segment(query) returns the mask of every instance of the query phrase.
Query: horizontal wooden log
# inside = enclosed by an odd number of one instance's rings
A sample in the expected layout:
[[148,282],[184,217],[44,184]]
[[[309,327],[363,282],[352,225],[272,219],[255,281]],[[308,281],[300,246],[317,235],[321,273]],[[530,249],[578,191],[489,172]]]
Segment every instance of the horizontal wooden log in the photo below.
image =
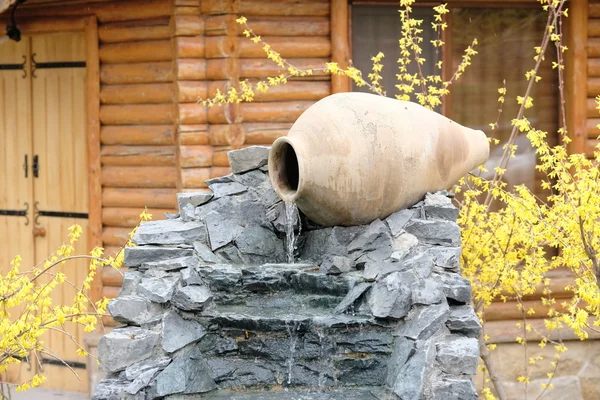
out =
[[594,153],[599,151],[597,147],[600,143],[600,140],[594,139],[588,139],[586,145],[586,157],[591,159],[596,157]]
[[179,145],[204,145],[209,144],[209,140],[208,125],[202,124],[195,125],[179,125]]
[[105,64],[100,66],[100,79],[102,84],[119,84],[172,82],[174,77],[174,70],[171,62],[154,62],[152,63],[116,64]]
[[589,38],[588,41],[587,49],[587,53],[588,57],[600,57],[600,38]]
[[142,209],[145,207],[152,208],[164,208],[173,209],[177,207],[177,202],[176,197],[177,189],[155,188],[145,189],[137,188],[133,189],[129,188],[115,188],[105,187],[102,191],[102,205],[106,207],[130,207]]
[[197,8],[200,6],[200,0],[175,0],[175,6],[198,7]]
[[180,170],[182,187],[187,188],[207,188],[206,180],[211,178],[211,167],[206,167],[202,168],[196,168],[182,169]]
[[207,115],[208,121],[212,124],[230,124],[237,123],[242,120],[241,110],[242,104],[231,103],[227,103],[220,106],[209,107]]
[[587,60],[588,70],[588,80],[589,78],[590,77],[600,77],[600,58],[596,59],[597,58],[591,58]]
[[263,144],[271,144],[279,137],[286,136],[293,123],[254,123],[252,124],[243,124],[245,135],[245,143],[254,145]]
[[233,105],[216,106],[208,109],[208,122],[212,124],[223,124],[232,123],[236,121],[253,122],[295,122],[298,117],[309,107],[315,103],[312,101],[297,101],[293,102],[272,102],[258,103],[256,102]]
[[172,59],[171,48],[171,44],[170,40],[157,40],[155,41],[143,41],[122,43],[108,44],[101,45],[99,49],[99,58],[102,63],[131,63],[150,62],[169,61]]
[[598,19],[596,19],[592,18],[588,20],[588,37],[600,37],[600,18]]
[[173,101],[173,85],[168,83],[150,83],[147,84],[113,85],[102,85],[100,93],[100,98],[101,104],[148,104],[167,103]]
[[[264,39],[274,49],[281,54],[282,57],[289,58],[306,58],[329,57],[331,53],[331,42],[329,37],[309,37],[299,36],[295,37],[277,36],[271,36]],[[247,39],[241,39],[239,47],[239,57],[246,58],[258,58],[265,55],[263,48],[264,44],[260,43],[255,43]],[[214,38],[207,38],[207,47],[206,51],[208,59],[209,49],[210,49],[208,40]]]
[[98,28],[98,33],[101,44],[112,43],[117,43],[137,41],[148,40],[153,40],[170,39],[170,28],[166,23],[161,25],[137,26],[118,26],[104,25]]
[[100,120],[103,124],[112,125],[161,124],[165,124],[174,122],[173,104],[146,104],[144,105],[104,105],[100,107]]
[[598,127],[600,124],[600,118],[588,118],[586,122],[587,130],[589,139],[598,139],[599,136],[600,138],[600,130]]
[[101,173],[102,181],[102,185],[106,187],[135,188],[175,188],[177,176],[175,167],[157,167],[143,166],[139,167],[127,166],[104,166]]
[[204,34],[205,21],[203,17],[199,15],[175,15],[171,20],[171,29],[175,36],[195,36]]
[[205,38],[202,36],[197,36],[195,37],[178,37],[174,39],[176,47],[176,54],[178,58],[205,58]]
[[176,59],[177,71],[177,76],[178,80],[203,80],[207,79],[207,67],[206,60],[202,59]]
[[207,0],[202,1],[201,8],[203,14],[227,14],[227,13],[244,15],[275,16],[308,15],[306,16],[325,16],[329,15],[330,7],[329,0],[285,0],[271,1],[267,0],[245,1],[231,1],[225,2],[218,0]]
[[230,147],[226,147],[224,148],[215,148],[214,151],[212,161],[212,165],[215,167],[230,167],[229,157],[228,159],[227,153],[233,149]]
[[588,16],[592,18],[600,18],[600,3],[589,3],[588,6]]
[[[284,72],[284,71],[270,60],[263,58],[256,59],[240,59],[240,78],[263,78],[266,76],[272,76]],[[324,68],[329,60],[326,58],[294,58],[288,60],[292,65],[299,69],[303,70],[319,68]],[[318,71],[314,72],[314,76],[328,76],[323,72]]]
[[101,152],[101,159],[102,165],[129,166],[135,165],[142,166],[175,166],[175,146],[138,146],[116,145],[107,145],[102,147]]
[[179,103],[197,103],[199,100],[207,98],[208,90],[208,83],[205,81],[177,81],[178,95],[178,99]]
[[186,16],[199,15],[200,13],[200,8],[197,6],[176,6],[174,10],[174,15],[179,16]]
[[[115,227],[132,228],[138,225],[140,222],[139,216],[143,210],[138,208],[115,208],[103,207],[102,212],[102,222],[105,227]],[[161,220],[165,219],[164,213],[172,213],[177,212],[173,209],[148,209],[148,211],[152,216],[152,220]]]
[[210,171],[211,175],[210,177],[213,178],[222,177],[227,175],[231,173],[231,168],[227,167],[221,167],[213,166]]
[[200,188],[196,189],[192,188],[182,188],[180,191],[180,192],[185,193],[212,193],[212,191],[210,189],[206,188]]
[[179,164],[181,168],[188,168],[209,167],[212,165],[213,155],[213,147],[205,145],[204,146],[193,145],[189,146],[179,146],[180,152]]
[[[103,286],[102,289],[102,297],[109,299],[113,299],[118,297],[120,291],[120,287],[110,286]],[[103,320],[104,322],[104,317]]]
[[240,124],[211,124],[209,130],[209,143],[214,146],[231,146],[238,147],[244,144],[245,140],[245,134],[243,126]]
[[587,81],[587,93],[588,97],[594,97],[600,95],[600,78],[588,78]]
[[[517,319],[523,316],[522,311],[518,309],[517,305],[518,303],[514,301],[509,301],[507,302],[495,302],[485,308],[484,317],[485,321],[493,321]],[[549,307],[542,304],[541,300],[530,300],[526,301],[522,301],[523,306],[525,311],[532,309],[535,313],[527,316],[527,319],[547,318]],[[563,309],[559,302],[553,306],[557,311],[561,311]]]
[[594,98],[588,98],[586,103],[587,107],[587,114],[588,118],[600,118],[600,110],[596,108],[598,107],[598,106]]
[[104,246],[104,256],[107,257],[111,256],[114,258],[119,252],[123,251],[123,247],[121,246]]
[[[272,76],[287,72],[278,66],[272,61],[264,57],[263,58],[249,59],[223,58],[225,59],[210,59],[206,60],[205,72],[203,76],[197,73],[198,78],[187,78],[190,79],[226,80],[239,75],[240,78],[256,78],[263,79],[268,76]],[[291,64],[298,68],[303,70],[307,69],[324,68],[329,59],[321,58],[313,58],[307,59],[301,58],[289,59]],[[324,72],[314,72],[314,77],[329,77]],[[184,79],[179,73],[180,79]],[[189,65],[184,68],[190,69]]]
[[[102,269],[101,273],[101,277],[103,286],[108,286],[120,288],[123,282],[123,275],[128,269],[127,267],[123,267],[118,269],[110,266],[107,266]],[[115,229],[114,227],[110,229]]]
[[[485,323],[485,334],[490,337],[487,343],[515,343],[517,337],[523,337],[522,317],[518,319],[503,321],[490,321]],[[574,333],[572,328],[565,326],[548,332],[543,319],[534,319],[527,322],[533,328],[531,332],[528,332],[527,337],[529,342],[539,342],[542,338],[541,333],[545,337],[555,341],[581,340]],[[587,329],[589,336],[588,340],[600,338],[600,331],[594,328],[595,330]],[[591,318],[588,322],[588,326],[593,326],[594,322]],[[521,323],[521,327],[517,327],[517,323]]]
[[208,122],[207,115],[207,107],[197,103],[184,103],[178,105],[179,111],[179,122],[183,124],[204,124]]
[[37,2],[24,7],[20,7],[18,15],[23,18],[26,17],[40,17],[47,18],[55,16],[72,16],[95,15],[101,24],[112,22],[155,19],[171,16],[172,12],[172,2],[161,0],[146,0],[141,7],[139,2],[116,1],[78,2],[79,3],[68,2],[50,7],[40,7]]
[[[326,17],[303,16],[299,17],[289,17],[277,16],[273,17],[255,16],[249,22],[255,34],[261,36],[328,36],[330,33],[330,19]],[[231,31],[231,27],[235,27],[237,34],[241,36],[246,28],[243,26],[235,23],[236,15],[213,15],[207,17],[205,23],[205,36],[213,36],[228,35]]]
[[128,125],[124,126],[116,125],[106,125],[101,127],[100,134],[100,140],[103,145],[165,145],[174,144],[174,130],[173,125]]
[[130,232],[133,231],[129,228],[115,227],[104,227],[102,234],[102,240],[103,246],[121,246],[125,245],[128,241],[130,237]]
[[[311,82],[291,81],[285,84],[271,87],[265,92],[255,91],[255,96],[254,100],[258,102],[286,101],[301,100],[319,100],[331,94],[331,82]],[[212,81],[208,83],[208,93],[201,97],[205,98],[208,97],[213,98],[216,94],[217,89],[224,93],[229,87],[229,81]],[[258,80],[249,80],[250,83],[255,84]],[[181,102],[181,94],[180,99]]]
[[295,122],[298,117],[315,102],[311,101],[295,101],[293,102],[243,103],[241,104],[243,119],[246,122]]
[[[18,28],[23,32],[27,32],[27,34],[35,34],[53,32],[80,32],[86,29],[86,20],[75,16],[57,16],[49,20],[24,20],[20,18],[18,24]],[[8,13],[4,13],[4,15],[0,17],[0,32],[6,32],[6,29],[8,21]]]

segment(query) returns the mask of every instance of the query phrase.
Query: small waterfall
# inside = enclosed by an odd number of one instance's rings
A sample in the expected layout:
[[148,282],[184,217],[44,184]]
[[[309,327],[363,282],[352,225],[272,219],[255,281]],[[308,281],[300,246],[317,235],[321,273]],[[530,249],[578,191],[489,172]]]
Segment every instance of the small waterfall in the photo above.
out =
[[293,203],[289,202],[285,202],[286,228],[286,242],[287,262],[293,264],[294,262],[294,257],[295,235],[294,226],[298,217],[298,211],[297,206]]
[[287,383],[289,386],[292,382],[293,377],[293,373],[294,359],[296,351],[297,336],[296,331],[299,327],[298,321],[294,321],[291,327],[286,319],[285,324],[290,340],[290,351],[289,356],[287,361],[288,367],[288,376]]

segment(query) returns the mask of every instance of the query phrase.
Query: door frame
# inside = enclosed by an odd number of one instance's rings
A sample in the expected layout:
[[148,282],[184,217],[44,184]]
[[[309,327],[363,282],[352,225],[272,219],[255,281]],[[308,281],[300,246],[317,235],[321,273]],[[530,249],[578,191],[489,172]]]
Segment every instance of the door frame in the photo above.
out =
[[[23,34],[63,33],[70,32],[83,32],[85,36],[86,48],[86,127],[87,151],[88,195],[88,251],[102,244],[101,239],[102,233],[101,210],[101,170],[100,147],[100,122],[99,118],[100,104],[100,84],[98,27],[97,18],[92,15],[76,17],[30,18],[19,18],[18,26]],[[102,290],[101,271],[97,271],[96,278],[92,282],[90,293],[90,298],[94,301],[100,300]],[[0,30],[5,30],[5,23],[0,22]]]

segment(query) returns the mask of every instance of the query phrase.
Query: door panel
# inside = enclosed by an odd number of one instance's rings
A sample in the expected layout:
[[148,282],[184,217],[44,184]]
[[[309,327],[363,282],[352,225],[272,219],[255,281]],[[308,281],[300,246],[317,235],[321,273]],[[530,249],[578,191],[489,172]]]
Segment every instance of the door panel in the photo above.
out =
[[[17,254],[22,257],[21,269],[25,270],[34,266],[32,226],[32,182],[30,178],[31,170],[25,178],[25,154],[30,157],[32,149],[31,120],[31,90],[29,76],[23,77],[24,71],[20,69],[0,69],[0,210],[24,210],[28,208],[27,217],[0,215],[0,270],[4,275],[10,268],[10,262]],[[24,62],[23,56],[29,57],[30,42],[27,37],[19,42],[9,41],[0,45],[0,64],[20,64]],[[6,376],[1,377],[11,382],[23,382],[29,380],[35,372],[35,366],[23,363],[10,368]],[[21,311],[17,309],[13,309],[13,316]],[[28,218],[30,223],[26,224]]]
[[[39,174],[33,181],[35,203],[39,210],[66,213],[88,213],[88,191],[86,129],[86,69],[70,67],[36,69],[32,82],[33,126],[33,154],[38,156]],[[37,36],[32,37],[32,52],[37,63],[76,62],[85,61],[85,38],[83,34],[68,33]],[[35,237],[35,259],[40,263],[67,239],[68,227],[75,223],[81,225],[84,233],[75,247],[75,254],[87,254],[87,219],[83,218],[48,216],[38,216],[37,226],[46,229],[46,236]],[[75,368],[80,380],[65,366],[43,363],[43,373],[53,378],[46,381],[45,387],[73,391],[87,391],[87,374],[85,369]],[[47,347],[59,357],[65,360],[78,363],[85,363],[85,359],[76,355],[77,344],[60,332],[50,332],[44,337]],[[86,275],[88,263],[84,261],[70,261],[59,268],[75,286],[80,286]],[[75,288],[66,285],[52,295],[54,304],[72,303],[76,292]],[[65,326],[66,330],[72,333],[76,342],[82,344],[85,333],[81,327]],[[47,353],[44,358],[53,359]]]

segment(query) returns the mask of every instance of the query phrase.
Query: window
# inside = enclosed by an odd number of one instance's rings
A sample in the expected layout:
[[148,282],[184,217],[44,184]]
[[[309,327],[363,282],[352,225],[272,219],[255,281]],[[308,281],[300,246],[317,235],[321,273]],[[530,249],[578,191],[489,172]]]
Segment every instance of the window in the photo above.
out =
[[[511,119],[517,115],[516,97],[524,95],[527,84],[524,73],[534,67],[534,47],[540,44],[546,20],[545,15],[539,9],[519,8],[463,8],[451,8],[446,32],[449,36],[443,58],[444,64],[451,64],[454,71],[459,64],[465,49],[476,37],[479,43],[476,49],[479,54],[474,57],[467,71],[451,88],[451,95],[445,99],[444,114],[465,126],[485,131],[487,135],[498,138],[502,143],[508,140],[511,130]],[[400,27],[397,5],[353,4],[352,9],[352,56],[354,65],[364,71],[370,71],[372,65],[370,57],[381,51],[386,55],[384,62],[383,85],[389,98],[398,93],[395,87],[397,66],[396,61],[399,55],[398,42]],[[539,75],[543,78],[533,89],[534,107],[526,115],[536,128],[555,133],[559,125],[557,72],[551,68],[551,62],[555,57],[555,48],[550,46]],[[516,158],[511,160],[505,180],[511,185],[526,183],[534,192],[539,192],[539,178],[535,171],[536,156],[525,136],[517,138],[519,147]],[[424,35],[423,52],[428,61],[424,68],[424,74],[432,74],[435,60],[435,50],[429,41],[433,39],[431,25],[433,14],[431,7],[413,7],[413,17],[423,19]],[[493,149],[487,164],[490,170],[498,165],[503,150],[501,144]],[[502,87],[505,79],[507,94],[502,114],[498,120],[498,88]],[[497,121],[499,128],[492,133],[489,124]]]

